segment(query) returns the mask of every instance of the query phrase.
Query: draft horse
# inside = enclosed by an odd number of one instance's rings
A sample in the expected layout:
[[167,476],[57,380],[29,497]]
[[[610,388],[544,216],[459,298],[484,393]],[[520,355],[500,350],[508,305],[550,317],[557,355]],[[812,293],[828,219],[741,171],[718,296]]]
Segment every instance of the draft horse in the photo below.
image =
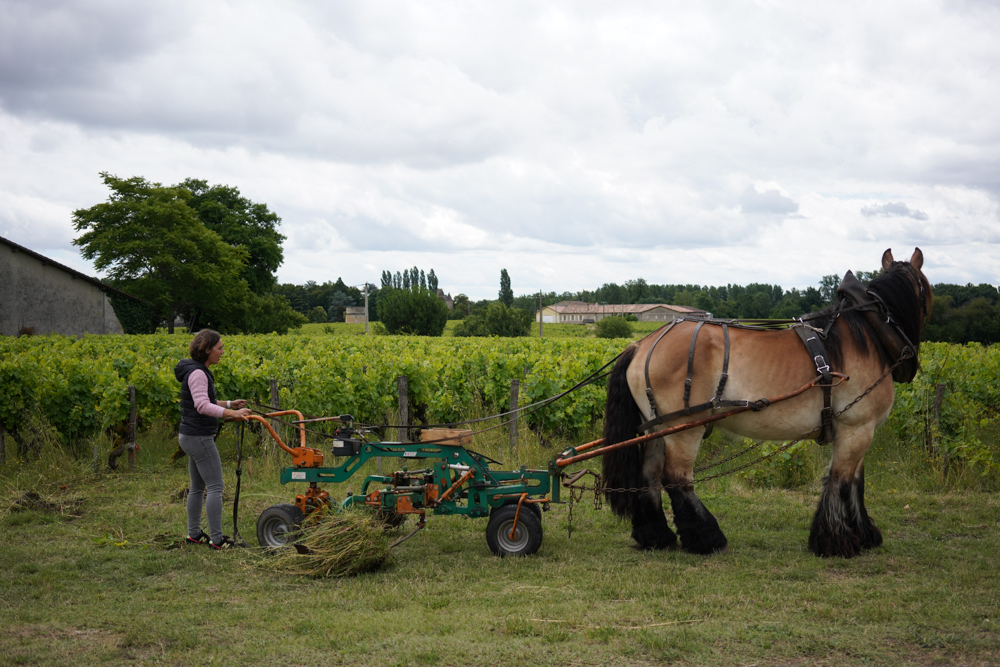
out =
[[[605,446],[623,442],[637,436],[727,411],[727,406],[750,402],[754,408],[717,420],[712,426],[755,439],[786,441],[805,437],[832,443],[832,454],[809,537],[809,549],[818,556],[852,557],[883,542],[881,532],[869,517],[864,504],[864,459],[876,427],[888,418],[894,401],[893,382],[886,376],[890,368],[893,381],[910,382],[918,367],[917,354],[922,328],[931,308],[932,289],[922,272],[923,256],[918,247],[908,262],[894,261],[891,250],[884,251],[881,272],[866,288],[848,271],[835,304],[784,330],[766,330],[723,320],[683,320],[626,348],[609,377],[604,432]],[[701,426],[606,453],[602,463],[608,504],[619,517],[631,519],[632,535],[640,549],[675,549],[679,545],[687,552],[706,554],[726,550],[727,540],[716,520],[693,491],[695,458],[709,427]],[[816,380],[818,372],[829,380],[832,370],[849,377],[846,381],[820,383],[792,398],[768,404],[757,399],[783,395]],[[661,505],[661,488],[668,491],[677,533],[671,530]],[[826,355],[804,345],[807,337],[819,338]],[[844,411],[867,390],[868,394]]]

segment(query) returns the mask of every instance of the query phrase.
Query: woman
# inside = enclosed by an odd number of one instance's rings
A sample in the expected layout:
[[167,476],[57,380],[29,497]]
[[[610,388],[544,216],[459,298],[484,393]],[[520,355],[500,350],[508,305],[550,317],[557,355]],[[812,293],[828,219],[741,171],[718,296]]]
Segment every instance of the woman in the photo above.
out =
[[[179,443],[189,460],[190,488],[187,500],[188,543],[207,544],[215,549],[228,549],[234,547],[234,542],[222,533],[222,503],[223,481],[221,459],[214,440],[219,428],[219,419],[242,419],[251,414],[245,400],[217,401],[213,376],[208,367],[218,363],[224,352],[221,336],[215,331],[206,329],[198,332],[189,346],[190,359],[181,360],[175,368],[175,376],[181,383],[181,416]],[[200,526],[203,495],[211,535],[205,535]]]

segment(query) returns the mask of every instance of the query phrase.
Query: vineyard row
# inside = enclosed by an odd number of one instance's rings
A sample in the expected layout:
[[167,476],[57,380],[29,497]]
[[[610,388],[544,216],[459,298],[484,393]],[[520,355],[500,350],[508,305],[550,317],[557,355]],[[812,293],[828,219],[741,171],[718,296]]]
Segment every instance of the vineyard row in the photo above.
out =
[[[512,379],[520,380],[520,405],[527,405],[565,391],[613,358],[623,349],[623,342],[594,339],[469,339],[402,337],[291,337],[261,335],[225,337],[226,351],[221,363],[213,368],[219,398],[247,398],[270,403],[270,380],[277,380],[280,403],[311,415],[353,414],[357,420],[378,424],[394,418],[397,408],[397,377],[408,378],[411,415],[423,423],[449,423],[469,418],[472,413],[498,413],[507,410]],[[187,338],[169,335],[61,337],[0,338],[0,426],[15,432],[31,413],[44,417],[67,443],[86,438],[129,417],[128,386],[135,385],[140,422],[179,419],[179,386],[172,372],[177,360],[187,357]],[[979,439],[984,429],[996,424],[1000,410],[1000,347],[928,343],[921,346],[921,371],[912,384],[898,385],[890,426],[903,441],[925,446],[931,438],[954,453],[996,471],[996,454]],[[530,417],[531,427],[571,437],[603,416],[606,391],[602,382],[582,388]],[[932,424],[933,402],[939,394],[939,418]]]

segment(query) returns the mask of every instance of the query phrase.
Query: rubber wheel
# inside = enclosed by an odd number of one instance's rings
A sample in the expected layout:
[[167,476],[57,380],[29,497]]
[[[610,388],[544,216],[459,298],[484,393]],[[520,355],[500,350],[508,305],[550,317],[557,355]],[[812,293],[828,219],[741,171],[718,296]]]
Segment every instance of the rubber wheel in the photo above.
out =
[[[542,514],[541,505],[538,503],[532,503],[524,502],[522,505],[522,510],[526,508],[534,512],[541,523],[542,520]],[[515,500],[504,506],[517,506],[517,501]],[[500,508],[493,508],[491,511],[491,517],[496,511]]]
[[542,544],[542,526],[540,520],[533,511],[521,511],[517,521],[517,527],[512,538],[511,531],[517,511],[516,503],[496,509],[491,515],[486,531],[487,543],[491,551],[496,555],[501,557],[510,556],[526,556],[536,553]]
[[303,519],[303,514],[297,507],[291,504],[276,504],[263,511],[257,520],[257,535],[259,543],[263,548],[276,549],[289,545],[297,535]]

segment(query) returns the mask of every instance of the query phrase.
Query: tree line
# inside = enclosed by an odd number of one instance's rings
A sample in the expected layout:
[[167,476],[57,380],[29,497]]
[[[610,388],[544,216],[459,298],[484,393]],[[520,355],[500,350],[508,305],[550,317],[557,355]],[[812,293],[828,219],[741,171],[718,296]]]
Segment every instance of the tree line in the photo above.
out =
[[[110,191],[108,201],[73,213],[73,224],[80,235],[74,242],[99,271],[106,271],[106,282],[144,301],[140,306],[116,296],[113,304],[127,333],[148,333],[164,322],[172,329],[174,318],[181,317],[190,331],[209,326],[225,333],[286,332],[306,322],[342,322],[348,307],[364,305],[367,291],[370,321],[381,321],[389,332],[439,335],[448,319],[464,320],[455,330],[456,335],[526,335],[538,308],[566,300],[611,304],[645,304],[662,303],[695,307],[722,318],[786,319],[822,309],[834,301],[841,276],[823,275],[815,287],[784,289],[779,285],[756,283],[745,285],[654,284],[640,278],[575,292],[514,295],[507,269],[501,271],[498,298],[474,301],[464,294],[455,295],[451,312],[436,295],[440,282],[434,269],[383,270],[380,285],[349,286],[340,278],[322,283],[278,284],[275,273],[283,260],[280,218],[266,206],[243,197],[237,188],[190,178],[170,187],[138,177],[124,179],[102,172],[101,177]],[[991,285],[934,284],[934,308],[923,335],[927,341],[1000,343],[1000,293]],[[855,275],[865,283],[877,276],[878,271],[855,271]]]
[[[695,307],[711,313],[714,317],[748,319],[787,319],[820,310],[833,303],[842,277],[831,273],[822,277],[816,287],[784,289],[778,285],[752,283],[748,285],[704,286],[693,284],[651,284],[641,278],[628,281],[623,285],[607,283],[596,289],[561,293],[550,292],[541,294],[541,303],[545,306],[568,300],[613,304],[643,304],[662,303]],[[964,285],[940,283],[933,285],[933,304],[931,316],[926,323],[923,340],[958,343],[977,342],[987,344],[1000,342],[1000,291],[990,284]],[[518,296],[514,301],[515,307],[535,312],[538,308],[539,294]],[[867,284],[878,275],[878,271],[855,271],[855,276]]]

